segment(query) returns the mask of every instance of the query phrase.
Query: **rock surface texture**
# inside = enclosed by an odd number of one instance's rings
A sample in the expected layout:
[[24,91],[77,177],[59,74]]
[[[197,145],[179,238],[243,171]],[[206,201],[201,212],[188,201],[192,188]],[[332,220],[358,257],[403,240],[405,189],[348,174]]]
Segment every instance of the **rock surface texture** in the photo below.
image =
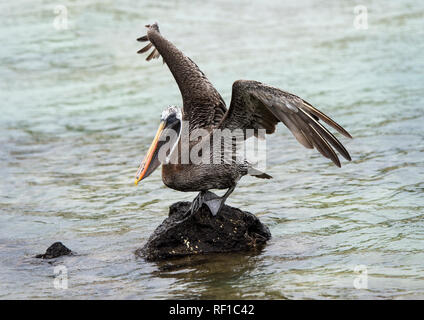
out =
[[40,254],[35,256],[37,258],[46,259],[50,259],[59,257],[64,255],[68,255],[72,254],[72,251],[65,246],[60,242],[55,242],[48,248],[44,254]]
[[143,257],[147,260],[152,261],[197,254],[221,253],[254,250],[265,244],[271,237],[270,231],[266,226],[262,224],[256,216],[248,212],[225,205],[216,217],[212,215],[206,206],[202,206],[198,211],[191,215],[186,214],[190,206],[190,202],[178,202],[171,205],[169,212],[169,217],[163,221],[161,225],[156,229],[144,246],[136,251],[136,255]]

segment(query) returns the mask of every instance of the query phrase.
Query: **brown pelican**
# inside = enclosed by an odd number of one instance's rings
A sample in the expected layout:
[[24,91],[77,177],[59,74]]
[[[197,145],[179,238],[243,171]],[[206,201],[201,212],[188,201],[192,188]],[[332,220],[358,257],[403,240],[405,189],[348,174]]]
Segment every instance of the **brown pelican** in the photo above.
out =
[[[149,43],[137,53],[143,53],[153,48],[146,60],[162,57],[176,80],[182,96],[183,109],[173,106],[168,107],[162,114],[159,128],[153,141],[136,174],[136,184],[148,176],[162,163],[162,179],[165,185],[175,190],[189,192],[199,192],[198,196],[193,200],[190,212],[194,212],[205,203],[213,215],[217,214],[241,177],[248,174],[260,178],[271,179],[268,174],[256,169],[247,160],[237,161],[231,156],[230,160],[217,163],[209,161],[194,163],[191,159],[186,163],[181,162],[184,152],[175,152],[182,148],[182,123],[188,123],[188,130],[191,134],[194,130],[203,129],[213,138],[216,131],[226,129],[248,131],[246,129],[265,130],[267,134],[273,133],[277,124],[281,121],[303,146],[311,149],[316,148],[324,157],[328,158],[340,168],[341,164],[335,150],[348,160],[352,160],[349,153],[339,141],[319,120],[324,122],[346,137],[352,138],[348,132],[329,117],[298,96],[256,81],[238,80],[233,83],[231,102],[228,110],[221,96],[194,62],[160,34],[158,24],[147,25],[147,34],[136,40]],[[169,130],[174,130],[178,135],[170,140],[171,146],[165,161],[160,161],[159,151],[166,141],[164,137]],[[225,150],[220,145],[212,149],[208,161],[213,156],[224,156]],[[202,144],[202,140],[189,140],[188,145],[188,152]],[[209,191],[211,189],[228,189],[221,198]],[[232,143],[231,149],[237,144]]]

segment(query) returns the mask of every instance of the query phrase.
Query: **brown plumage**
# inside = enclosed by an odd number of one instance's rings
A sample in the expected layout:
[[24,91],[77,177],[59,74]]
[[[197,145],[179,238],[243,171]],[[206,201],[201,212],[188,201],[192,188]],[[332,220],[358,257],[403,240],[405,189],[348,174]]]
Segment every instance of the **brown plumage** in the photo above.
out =
[[[314,148],[339,167],[341,166],[336,150],[346,159],[351,160],[349,153],[341,143],[320,121],[321,120],[348,138],[352,138],[348,132],[333,120],[300,97],[256,81],[242,80],[234,81],[230,106],[227,112],[224,100],[195,63],[161,35],[157,24],[147,25],[147,34],[136,40],[143,42],[150,42],[137,53],[144,53],[153,48],[146,60],[150,60],[162,56],[163,60],[168,66],[178,85],[183,99],[182,120],[189,123],[189,133],[199,128],[208,130],[213,140],[213,129],[243,130],[250,129],[265,129],[267,134],[273,133],[277,124],[281,122],[289,129],[297,140],[306,148]],[[171,188],[182,191],[201,191],[193,203],[192,211],[204,203],[208,205],[212,213],[216,214],[241,177],[248,174],[261,178],[271,178],[267,174],[255,169],[246,161],[238,162],[231,158],[230,162],[219,164],[195,164],[191,162],[187,164],[163,164],[162,173],[164,183]],[[210,189],[229,189],[224,197],[220,198],[211,196]],[[137,174],[137,182],[149,175],[153,170],[140,174],[146,164],[144,160]],[[222,157],[224,152],[221,148],[211,150],[211,158],[214,154]],[[190,149],[195,147],[198,142],[190,142]],[[176,142],[180,148],[181,140]],[[215,200],[219,205],[213,204]]]

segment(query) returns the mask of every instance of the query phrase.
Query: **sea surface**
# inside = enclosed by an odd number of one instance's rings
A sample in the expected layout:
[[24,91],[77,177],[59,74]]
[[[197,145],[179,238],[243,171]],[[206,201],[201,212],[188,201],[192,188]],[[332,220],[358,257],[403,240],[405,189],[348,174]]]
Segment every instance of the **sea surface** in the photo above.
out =
[[[424,299],[424,2],[419,0],[328,1],[308,0],[284,1],[100,1],[90,0],[60,1],[22,0],[0,4],[0,299],[305,299]],[[338,168],[314,150],[304,149],[282,124],[267,140],[267,172],[275,178],[271,180],[244,178],[226,203],[256,214],[269,228],[273,236],[268,245],[258,252],[209,256],[151,263],[135,257],[134,251],[143,245],[155,228],[167,217],[169,205],[176,201],[193,199],[196,194],[177,192],[162,185],[160,169],[135,188],[133,181],[136,170],[155,133],[162,110],[172,104],[181,106],[181,96],[167,66],[156,60],[149,62],[135,52],[142,46],[134,40],[145,34],[144,24],[159,22],[162,33],[198,64],[230,105],[232,83],[239,78],[257,80],[299,95],[332,117],[352,134],[353,140],[338,136],[352,155],[352,162],[342,161],[342,168]],[[33,258],[56,241],[61,241],[77,254],[48,261]],[[367,8],[367,26],[363,7],[355,8],[360,3]]]

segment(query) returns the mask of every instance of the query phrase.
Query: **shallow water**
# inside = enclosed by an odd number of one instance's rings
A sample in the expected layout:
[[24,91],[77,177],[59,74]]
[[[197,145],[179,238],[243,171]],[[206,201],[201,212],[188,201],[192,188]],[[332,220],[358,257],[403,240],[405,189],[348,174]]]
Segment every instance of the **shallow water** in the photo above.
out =
[[[140,1],[67,1],[69,29],[57,30],[54,26],[54,5],[46,1],[26,1],[0,4],[0,112],[0,298],[197,298],[267,298],[424,298],[424,132],[423,128],[424,114],[424,4],[419,0],[367,2],[369,29],[360,31],[354,28],[353,2],[301,0],[289,2],[267,1],[256,4],[243,1],[175,1],[157,4]],[[229,104],[232,82],[237,79],[253,79],[276,86],[301,96],[334,118],[354,136],[353,140],[342,139],[354,159],[339,169],[314,151],[303,149],[282,125],[268,140],[268,171],[275,179],[268,181],[244,178],[227,203],[255,213],[270,229],[274,237],[262,251],[250,254],[218,255],[149,264],[133,254],[167,215],[169,205],[178,200],[191,200],[196,194],[176,192],[163,186],[159,170],[137,188],[133,184],[134,174],[153,137],[161,111],[169,104],[182,105],[178,89],[167,67],[156,61],[149,63],[135,53],[141,46],[134,39],[144,34],[144,24],[158,21],[162,32],[197,63]],[[51,263],[32,258],[58,239],[77,252],[75,256],[58,258]],[[67,266],[68,289],[55,289],[54,284],[56,266]],[[359,273],[353,272],[357,265],[367,269],[367,289],[356,289]]]

